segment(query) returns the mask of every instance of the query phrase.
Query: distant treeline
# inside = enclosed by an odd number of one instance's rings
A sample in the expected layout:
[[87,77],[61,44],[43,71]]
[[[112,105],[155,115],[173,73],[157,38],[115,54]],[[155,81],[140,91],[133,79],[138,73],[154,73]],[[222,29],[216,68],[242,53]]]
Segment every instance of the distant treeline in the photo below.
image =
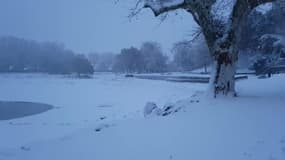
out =
[[163,54],[162,50],[159,44],[155,42],[146,42],[144,43],[143,43],[140,49],[134,47],[126,48],[122,49],[120,53],[118,54],[107,53],[101,54],[96,54],[94,53],[89,55],[89,57],[90,61],[94,64],[95,70],[96,71],[107,71],[125,73],[147,73],[160,72],[164,72],[168,70],[167,62],[168,58],[167,56]]
[[73,73],[82,74],[92,74],[94,71],[92,65],[84,55],[79,55],[70,50],[65,49],[63,45],[51,42],[45,42],[41,43],[34,41],[26,40],[13,37],[2,37],[0,40],[0,72],[37,72],[53,74],[69,74]]
[[203,38],[195,43],[190,44],[184,41],[174,44],[172,50],[173,58],[166,55],[163,51],[160,44],[156,42],[144,42],[140,48],[132,47],[122,49],[119,54],[105,53],[101,54],[95,53],[89,54],[89,61],[93,64],[95,71],[99,71],[103,72],[107,71],[109,72],[132,73],[157,73],[173,71],[187,71],[203,67],[209,65],[210,61],[209,53],[207,48],[203,42]]

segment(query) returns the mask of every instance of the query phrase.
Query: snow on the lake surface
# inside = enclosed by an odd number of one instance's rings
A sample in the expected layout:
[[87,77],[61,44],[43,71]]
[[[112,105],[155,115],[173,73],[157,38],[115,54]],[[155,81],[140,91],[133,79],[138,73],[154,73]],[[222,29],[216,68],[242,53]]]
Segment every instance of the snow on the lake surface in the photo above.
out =
[[11,147],[17,147],[30,142],[58,138],[82,128],[86,128],[90,125],[96,125],[106,121],[137,118],[143,118],[143,107],[148,101],[152,101],[160,105],[190,96],[196,90],[203,85],[197,85],[193,86],[159,81],[142,80],[131,78],[125,78],[124,75],[102,74],[96,74],[93,79],[79,79],[65,78],[61,76],[56,76],[32,74],[2,74],[0,77],[0,89],[1,87],[0,98],[1,101],[17,101],[38,102],[53,105],[54,109],[44,113],[28,117],[6,121],[0,121],[0,148]]
[[[28,79],[30,78],[17,79],[10,77],[2,77],[0,100],[19,100],[43,102],[58,106],[59,108],[35,116],[9,121],[0,121],[0,160],[73,160],[84,159],[113,160],[111,159],[122,160],[132,159],[141,160],[165,160],[169,159],[178,160],[190,159],[201,160],[280,160],[285,159],[285,104],[285,75],[275,75],[269,79],[258,79],[253,77],[237,83],[237,87],[240,97],[224,99],[212,99],[205,97],[200,91],[206,90],[207,86],[200,84],[178,83],[135,79],[112,75],[96,75],[95,79],[85,80],[67,79],[47,77]],[[162,116],[143,118],[143,108],[146,102],[155,102],[161,109],[167,102],[175,102],[179,100],[177,104],[186,106],[178,112],[164,117]],[[23,125],[25,121],[30,124]]]

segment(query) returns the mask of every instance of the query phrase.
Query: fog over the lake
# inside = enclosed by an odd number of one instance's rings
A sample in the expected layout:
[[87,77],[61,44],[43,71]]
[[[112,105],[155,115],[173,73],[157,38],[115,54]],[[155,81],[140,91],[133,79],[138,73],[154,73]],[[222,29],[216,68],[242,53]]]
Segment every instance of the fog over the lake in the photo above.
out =
[[85,0],[81,1],[77,0],[0,0],[0,36],[5,36],[9,35],[32,40],[43,41],[54,41],[65,44],[66,47],[78,52],[82,52],[86,53],[95,51],[98,52],[119,52],[121,48],[132,46],[139,47],[143,41],[156,41],[161,44],[165,51],[169,52],[169,50],[175,42],[190,38],[191,33],[195,25],[190,15],[182,11],[177,15],[171,14],[167,20],[161,23],[161,19],[153,16],[150,10],[143,10],[137,18],[133,18],[131,22],[127,17],[131,9],[135,4],[135,0],[123,0],[116,4],[114,0]]

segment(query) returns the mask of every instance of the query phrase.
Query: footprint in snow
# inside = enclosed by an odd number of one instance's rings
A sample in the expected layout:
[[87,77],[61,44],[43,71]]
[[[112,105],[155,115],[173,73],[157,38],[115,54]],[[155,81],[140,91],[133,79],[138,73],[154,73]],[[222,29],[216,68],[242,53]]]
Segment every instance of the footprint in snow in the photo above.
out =
[[190,103],[199,103],[201,101],[197,100],[190,100]]
[[102,116],[98,119],[103,120],[107,118],[108,117],[104,116]]
[[116,125],[113,124],[101,124],[97,126],[94,130],[95,132],[99,132],[106,128],[112,127]]
[[29,147],[25,146],[21,146],[20,149],[24,151],[30,151],[32,149]]

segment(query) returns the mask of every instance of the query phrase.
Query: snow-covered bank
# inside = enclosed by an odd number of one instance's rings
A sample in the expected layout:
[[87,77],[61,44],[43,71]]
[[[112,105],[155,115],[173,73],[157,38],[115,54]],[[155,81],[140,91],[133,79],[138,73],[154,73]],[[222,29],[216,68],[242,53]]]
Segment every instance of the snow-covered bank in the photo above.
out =
[[53,105],[54,109],[42,114],[6,121],[0,121],[0,148],[18,148],[24,144],[36,141],[46,140],[59,138],[91,125],[99,125],[104,122],[126,119],[136,119],[143,118],[142,109],[146,102],[153,101],[160,105],[178,100],[181,98],[185,98],[192,94],[195,90],[203,90],[204,85],[197,85],[193,86],[167,82],[162,82],[145,80],[131,79],[126,78],[122,75],[116,75],[103,73],[94,75],[94,79],[82,79],[64,78],[61,76],[57,76],[37,74],[6,74],[0,75],[0,100],[5,101],[24,101],[45,103]]
[[[3,127],[5,135],[0,137],[7,145],[0,148],[0,159],[11,160],[64,160],[92,159],[105,160],[123,160],[130,159],[143,160],[147,159],[160,160],[170,159],[179,160],[189,159],[204,160],[211,160],[215,159],[224,160],[280,160],[285,159],[285,129],[284,125],[285,119],[285,87],[284,83],[285,75],[277,75],[269,79],[258,79],[254,77],[237,83],[239,98],[223,99],[209,99],[200,94],[198,96],[190,97],[197,91],[205,91],[206,85],[178,83],[132,79],[127,79],[111,75],[104,76],[95,80],[88,80],[73,83],[71,89],[65,85],[65,94],[68,95],[82,87],[89,94],[93,93],[89,87],[93,85],[102,92],[101,97],[92,99],[92,95],[85,95],[89,103],[85,102],[84,109],[76,107],[77,99],[71,99],[67,98],[71,108],[64,107],[48,114],[22,119],[34,123],[29,126],[11,126],[6,122],[0,122],[1,132]],[[169,102],[178,101],[186,107],[173,115],[162,117],[142,118],[142,110],[146,101],[155,101],[160,107]],[[37,132],[28,131],[36,128],[46,129],[47,134],[60,131],[60,134],[48,137],[39,137],[9,146],[9,141],[18,136],[25,138],[29,136],[37,135]],[[48,89],[54,89],[65,84],[67,80],[50,80]],[[96,104],[108,95],[109,106],[95,107],[91,110],[91,102]],[[62,120],[70,120],[72,124],[55,128],[53,125]],[[105,114],[108,118],[101,121],[97,119],[102,108],[110,111]],[[19,132],[23,130],[27,133],[26,137],[16,133],[7,134],[14,131]],[[94,121],[86,125],[82,122],[86,117]],[[46,126],[41,126],[41,122],[44,120],[50,120]],[[111,115],[124,114],[131,118],[126,118]],[[117,87],[117,98],[113,97],[116,91],[108,91]],[[74,128],[66,132],[61,128]],[[84,91],[72,96],[80,96]],[[34,94],[37,101],[41,99]],[[39,81],[37,87],[41,86]],[[59,100],[54,102],[64,102]],[[53,84],[57,87],[52,88]]]

